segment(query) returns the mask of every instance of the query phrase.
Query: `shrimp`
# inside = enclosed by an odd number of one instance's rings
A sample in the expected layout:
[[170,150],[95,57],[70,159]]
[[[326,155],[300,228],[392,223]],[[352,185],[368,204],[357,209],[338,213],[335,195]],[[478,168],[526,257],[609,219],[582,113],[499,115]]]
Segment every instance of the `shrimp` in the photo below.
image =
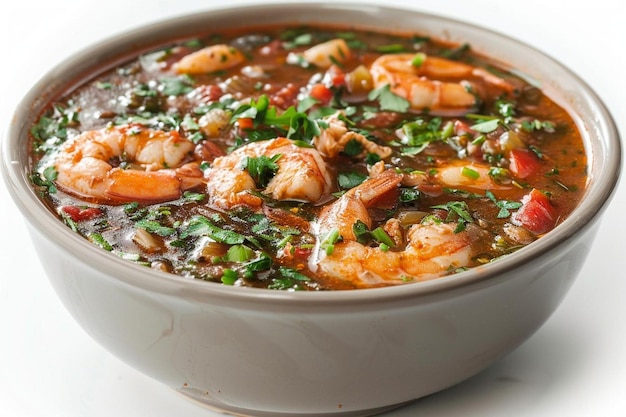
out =
[[339,234],[344,239],[356,240],[352,226],[359,220],[366,224],[370,229],[372,222],[368,212],[368,208],[373,206],[376,202],[387,193],[397,188],[401,182],[403,177],[399,174],[392,170],[387,170],[376,176],[367,180],[343,194],[338,200],[324,207],[320,213],[317,221],[319,229],[319,236],[326,236],[331,230],[338,230]]
[[413,110],[422,111],[426,110],[434,114],[463,114],[473,109],[479,103],[476,93],[467,79],[478,78],[509,93],[513,88],[508,82],[486,71],[470,65],[437,57],[427,56],[423,53],[415,54],[402,53],[382,55],[374,61],[370,67],[374,88],[378,88],[389,85],[392,92],[408,100]]
[[[97,201],[112,203],[121,203],[130,201],[153,202],[169,201],[180,197],[182,191],[195,187],[203,182],[203,173],[195,163],[182,165],[194,148],[194,144],[174,131],[168,132],[141,128],[137,126],[126,126],[87,131],[66,142],[53,162],[58,174],[56,180],[57,185],[71,193]],[[141,167],[142,169],[115,167],[110,163],[116,159]]]
[[173,65],[173,69],[179,73],[197,75],[220,71],[232,68],[240,64],[245,61],[245,56],[235,47],[224,44],[211,45],[189,54],[183,57]]
[[407,244],[404,249],[383,251],[378,247],[370,247],[354,241],[348,241],[336,244],[330,256],[324,253],[322,259],[315,265],[317,273],[330,277],[350,281],[357,287],[368,287],[386,285],[394,285],[433,279],[462,268],[470,266],[473,257],[479,254],[485,231],[471,223],[462,232],[455,232],[456,224],[431,221],[410,226],[407,233]]
[[388,232],[398,249],[384,251],[379,247],[373,247],[357,242],[352,226],[358,221],[365,223],[370,230],[372,222],[368,210],[377,200],[400,185],[404,176],[392,170],[387,170],[375,177],[369,179],[346,193],[334,203],[324,208],[317,219],[317,231],[320,241],[336,229],[343,240],[334,244],[331,253],[321,249],[321,241],[314,253],[309,259],[309,268],[316,273],[334,279],[348,280],[357,287],[367,287],[385,285],[393,285],[438,277],[456,269],[469,266],[473,257],[480,253],[484,239],[485,232],[476,225],[470,224],[461,232],[456,232],[457,225],[434,220],[428,220],[418,224],[411,225],[406,232],[407,245],[402,248],[402,234],[401,227],[397,219],[391,219],[383,225],[383,229]]
[[349,131],[344,121],[341,120],[342,112],[337,112],[323,119],[328,126],[322,129],[320,135],[313,138],[313,144],[318,151],[325,157],[333,158],[345,149],[346,145],[351,141],[355,141],[361,144],[365,152],[377,154],[383,159],[391,155],[392,151],[389,147],[379,145],[374,142],[369,140],[361,134],[353,131]]
[[272,140],[250,143],[225,156],[216,158],[207,174],[208,181],[207,188],[211,204],[217,207],[227,209],[236,205],[244,204],[252,206],[258,206],[263,202],[260,198],[249,193],[249,191],[256,190],[257,186],[252,176],[242,166],[248,158],[256,158],[263,156],[270,158],[276,157],[277,170],[265,188],[264,192],[273,198],[279,200],[290,200],[312,202],[316,202],[329,193],[332,186],[332,178],[320,154],[313,148],[299,147],[289,139],[280,137]]
[[303,52],[303,57],[305,61],[320,68],[328,68],[334,64],[343,63],[349,59],[351,55],[350,49],[345,40],[338,38],[315,45]]

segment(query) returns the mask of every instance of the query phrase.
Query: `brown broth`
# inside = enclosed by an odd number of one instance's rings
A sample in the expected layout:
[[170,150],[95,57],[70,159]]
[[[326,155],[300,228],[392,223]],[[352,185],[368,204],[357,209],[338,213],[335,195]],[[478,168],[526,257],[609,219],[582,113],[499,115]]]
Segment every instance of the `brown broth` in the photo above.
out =
[[[487,263],[535,241],[567,217],[581,198],[587,183],[587,161],[581,136],[570,115],[537,89],[485,57],[473,53],[470,45],[452,45],[415,35],[405,36],[356,30],[346,27],[310,27],[269,27],[212,34],[166,46],[100,74],[51,104],[32,130],[33,181],[51,210],[82,236],[122,258],[187,278],[236,285],[287,290],[335,290],[390,285],[436,278]],[[88,130],[115,129],[120,126],[175,133],[195,144],[179,164],[198,162],[205,178],[178,197],[159,201],[85,195],[57,181],[59,148]],[[261,181],[237,204],[227,208],[213,204],[205,183],[212,180],[210,173],[215,160],[242,146],[286,136],[310,150],[315,129],[325,130],[324,117],[338,110],[345,112],[346,128],[391,151],[382,161],[352,141],[339,155],[322,157],[333,183],[316,202],[271,199]],[[359,67],[369,68],[379,55],[399,52],[441,57],[480,68],[505,83],[506,89],[475,73],[437,78],[442,82],[462,83],[479,99],[474,107],[453,112],[403,108],[404,102],[388,91],[373,97],[365,75],[362,83],[353,83]],[[360,181],[384,169],[403,175],[403,182],[367,206],[369,225],[356,244],[348,236],[325,245],[327,236],[316,233],[315,225],[323,207],[334,203]],[[413,272],[411,264],[428,264],[435,255],[414,256],[406,247],[410,228],[419,224],[451,224],[456,231],[446,240],[469,236],[461,248],[437,248],[440,262],[471,246],[469,260],[442,266],[437,274]],[[172,65],[191,52],[216,43],[227,43],[243,51],[247,61],[217,72],[191,75],[176,73]],[[301,53],[314,45],[341,36],[350,45],[351,57],[330,69],[302,64]],[[461,164],[467,185],[446,183],[438,176],[446,166]],[[103,161],[115,169],[144,169],[124,152]],[[333,260],[344,269],[336,273],[319,273],[311,255]],[[258,104],[265,100],[277,116],[295,115],[284,124],[268,122]],[[330,99],[299,110],[317,84]],[[477,187],[473,183],[479,173],[474,166],[489,167],[489,187]],[[238,119],[239,112],[252,110],[258,115],[254,128],[241,128],[248,118]],[[513,154],[530,159],[532,170],[512,167]],[[204,122],[208,113],[227,116],[214,130]],[[370,232],[381,226],[395,242],[389,246]],[[348,245],[361,255],[348,257]],[[369,280],[389,273],[397,278]],[[232,171],[244,172],[241,164]],[[414,243],[416,253],[423,249]],[[379,264],[390,261],[388,268]]]

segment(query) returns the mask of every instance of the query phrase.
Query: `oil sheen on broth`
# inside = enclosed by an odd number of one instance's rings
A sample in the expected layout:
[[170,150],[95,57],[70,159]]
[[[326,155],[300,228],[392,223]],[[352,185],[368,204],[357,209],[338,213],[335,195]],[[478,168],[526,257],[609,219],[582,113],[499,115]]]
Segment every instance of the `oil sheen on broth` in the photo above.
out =
[[229,285],[288,290],[337,290],[397,285],[444,277],[500,258],[536,240],[556,226],[572,211],[585,189],[587,162],[582,139],[571,117],[541,91],[487,57],[475,54],[470,45],[454,45],[413,34],[394,34],[363,31],[349,27],[309,26],[305,27],[264,27],[205,34],[143,53],[123,65],[94,74],[91,79],[52,102],[31,129],[32,181],[47,205],[70,228],[104,250],[135,263],[181,276]]

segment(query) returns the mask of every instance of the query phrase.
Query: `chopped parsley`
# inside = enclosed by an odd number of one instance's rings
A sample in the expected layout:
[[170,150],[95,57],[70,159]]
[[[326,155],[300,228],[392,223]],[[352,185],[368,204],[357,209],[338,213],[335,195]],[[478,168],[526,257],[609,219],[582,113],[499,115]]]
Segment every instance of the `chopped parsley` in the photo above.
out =
[[457,221],[457,226],[455,230],[455,234],[465,230],[466,224],[473,222],[473,218],[469,211],[469,207],[465,201],[451,201],[444,204],[432,206],[433,209],[441,209],[447,211],[448,215],[445,221]]
[[389,85],[384,85],[371,91],[368,95],[368,99],[374,101],[378,101],[381,110],[404,113],[409,109],[410,105],[409,101],[392,92]]
[[493,202],[499,209],[497,216],[500,219],[509,217],[511,213],[510,210],[515,210],[521,207],[522,203],[517,201],[497,200],[495,196],[492,192],[488,190],[485,194],[487,198]]
[[277,154],[269,158],[268,156],[262,155],[258,157],[245,157],[242,162],[241,166],[249,173],[259,188],[265,188],[278,170],[278,165],[276,162],[281,158],[282,154]]

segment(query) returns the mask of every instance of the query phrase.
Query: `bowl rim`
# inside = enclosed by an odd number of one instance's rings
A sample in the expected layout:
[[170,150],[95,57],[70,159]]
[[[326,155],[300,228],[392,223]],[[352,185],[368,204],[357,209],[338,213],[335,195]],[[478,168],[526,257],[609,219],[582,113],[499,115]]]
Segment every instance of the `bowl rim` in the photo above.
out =
[[[368,303],[420,297],[466,287],[478,283],[486,285],[531,260],[550,252],[577,234],[582,233],[596,223],[612,198],[618,184],[621,171],[621,145],[619,132],[612,116],[600,97],[574,72],[537,48],[499,32],[451,17],[424,12],[416,8],[389,6],[367,1],[324,3],[293,3],[278,1],[229,6],[217,6],[206,8],[202,11],[167,18],[116,34],[74,53],[50,69],[25,95],[14,110],[4,136],[0,150],[3,177],[14,202],[31,227],[51,240],[80,261],[102,271],[107,271],[111,278],[134,287],[166,294],[174,294],[201,299],[206,296],[218,296],[226,300],[254,301],[269,300],[273,303],[324,304]],[[255,288],[226,286],[222,284],[183,278],[177,275],[153,270],[130,262],[100,249],[72,231],[50,213],[40,200],[27,180],[27,167],[20,167],[19,148],[15,150],[22,127],[18,123],[46,90],[44,83],[71,63],[81,61],[94,50],[109,49],[126,38],[138,38],[161,26],[176,27],[191,19],[211,19],[212,14],[242,14],[253,15],[257,11],[271,9],[299,13],[321,9],[354,13],[406,13],[470,29],[515,45],[557,65],[576,83],[585,99],[595,109],[599,126],[605,134],[599,138],[605,151],[601,154],[600,173],[593,169],[584,198],[576,209],[552,231],[531,244],[495,262],[459,273],[427,281],[389,287],[334,291],[280,291]]]

